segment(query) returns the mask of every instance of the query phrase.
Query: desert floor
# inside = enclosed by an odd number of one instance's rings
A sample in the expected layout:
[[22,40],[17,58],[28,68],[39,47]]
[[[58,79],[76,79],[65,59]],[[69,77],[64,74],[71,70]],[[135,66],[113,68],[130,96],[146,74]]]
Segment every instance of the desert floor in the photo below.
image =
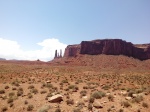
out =
[[[140,71],[136,70],[124,70],[101,68],[94,66],[87,66],[65,65],[53,64],[41,62],[26,62],[4,61],[0,61],[0,112],[25,112],[29,111],[34,112],[150,112],[150,70],[145,70]],[[63,96],[60,101],[50,102],[49,99],[54,96],[57,96],[58,94]]]

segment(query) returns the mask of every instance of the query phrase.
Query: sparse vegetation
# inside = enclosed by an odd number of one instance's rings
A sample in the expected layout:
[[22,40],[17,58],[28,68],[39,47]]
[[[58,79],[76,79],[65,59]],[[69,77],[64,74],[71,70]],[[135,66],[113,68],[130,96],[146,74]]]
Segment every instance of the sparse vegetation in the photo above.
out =
[[112,95],[108,95],[109,102],[110,101],[114,101],[114,96]]
[[[107,70],[107,62],[105,66],[106,68],[105,70],[97,68],[99,67],[103,68],[103,66],[89,66],[91,65],[83,66],[67,66],[69,65],[61,66],[53,66],[48,63],[40,64],[44,62],[37,61],[36,64],[18,64],[21,63],[9,65],[2,64],[4,65],[1,67],[2,63],[0,63],[0,67],[2,68],[5,67],[5,71],[0,68],[0,102],[2,102],[2,105],[0,105],[0,112],[11,111],[29,111],[46,112],[50,111],[52,112],[71,111],[76,112],[101,111],[114,112],[112,111],[122,112],[127,111],[144,112],[148,112],[150,103],[148,101],[150,93],[150,86],[149,88],[150,76],[149,71],[143,72],[145,71],[136,72],[132,71],[128,72],[123,69],[119,71],[111,69],[111,71]],[[53,103],[49,101],[51,98],[55,98],[56,94],[61,94],[63,97],[63,101],[59,102]],[[102,105],[103,108],[95,108],[96,103]],[[118,61],[121,63],[118,67],[122,66],[122,61]],[[138,108],[135,108],[135,105],[138,105]],[[94,64],[98,62],[92,62]]]
[[4,112],[8,110],[9,109],[5,106],[6,107],[2,107],[1,112]]
[[0,94],[4,94],[5,92],[5,90],[0,90]]
[[122,103],[121,101],[121,105],[125,106],[123,107],[128,107],[132,105],[127,101],[123,101]]
[[96,99],[99,99],[105,96],[105,93],[101,91],[97,91],[95,92],[90,96]]
[[148,108],[148,104],[144,102],[143,101],[142,105],[144,108]]
[[57,112],[61,112],[61,110],[62,109],[58,108],[54,111]]
[[28,105],[27,110],[28,111],[32,111],[34,107],[33,105]]
[[67,100],[66,101],[67,105],[73,105],[74,104],[74,100],[73,99],[69,99]]

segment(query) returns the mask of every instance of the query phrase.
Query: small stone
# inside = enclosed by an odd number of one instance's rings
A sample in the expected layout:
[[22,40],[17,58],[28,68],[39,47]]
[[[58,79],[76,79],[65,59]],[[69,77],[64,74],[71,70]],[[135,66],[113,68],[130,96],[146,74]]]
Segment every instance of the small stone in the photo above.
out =
[[105,103],[107,103],[107,101],[102,102]]
[[46,81],[46,83],[51,83],[51,81]]
[[109,96],[110,94],[111,93],[106,93],[106,96]]
[[135,98],[139,95],[136,94],[132,94],[132,97]]
[[125,97],[126,100],[131,100],[133,98],[131,97]]
[[121,91],[121,95],[126,96],[127,95],[127,91]]
[[89,97],[86,96],[82,97],[83,101],[88,102],[88,98]]
[[103,108],[102,104],[98,101],[94,101],[93,106],[93,107],[98,108]]

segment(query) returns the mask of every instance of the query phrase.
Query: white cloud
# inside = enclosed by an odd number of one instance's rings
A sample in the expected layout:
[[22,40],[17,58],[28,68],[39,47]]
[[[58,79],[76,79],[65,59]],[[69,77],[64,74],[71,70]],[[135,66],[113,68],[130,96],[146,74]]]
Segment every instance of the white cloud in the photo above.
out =
[[64,51],[67,45],[62,43],[57,39],[54,38],[50,39],[46,39],[41,42],[37,43],[38,45],[42,47],[41,49],[29,51],[25,51],[21,49],[19,44],[15,41],[5,39],[1,38],[0,39],[0,58],[12,59],[27,60],[35,60],[39,59],[43,61],[48,61],[53,59],[54,57],[55,52],[56,48],[58,50],[62,49],[62,53],[64,53]]

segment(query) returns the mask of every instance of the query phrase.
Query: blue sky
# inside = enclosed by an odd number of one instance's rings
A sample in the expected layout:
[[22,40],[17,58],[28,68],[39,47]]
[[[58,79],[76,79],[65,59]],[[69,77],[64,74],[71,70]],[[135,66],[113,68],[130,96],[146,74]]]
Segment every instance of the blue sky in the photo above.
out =
[[[118,38],[135,43],[150,43],[150,0],[0,0],[0,43],[4,43],[0,45],[1,49],[0,53],[0,57],[10,59],[14,58],[21,59],[26,59],[33,60],[38,58],[45,61],[53,59],[54,54],[54,50],[62,48],[64,50],[65,47],[70,44],[77,44],[84,40],[89,40],[111,38]],[[8,49],[4,50],[8,46],[8,42],[12,47],[8,50],[13,52],[11,54],[7,53]],[[18,52],[22,56],[19,56],[15,53]],[[17,49],[16,51],[13,51],[13,47]],[[43,55],[39,55],[39,53],[43,53]]]

